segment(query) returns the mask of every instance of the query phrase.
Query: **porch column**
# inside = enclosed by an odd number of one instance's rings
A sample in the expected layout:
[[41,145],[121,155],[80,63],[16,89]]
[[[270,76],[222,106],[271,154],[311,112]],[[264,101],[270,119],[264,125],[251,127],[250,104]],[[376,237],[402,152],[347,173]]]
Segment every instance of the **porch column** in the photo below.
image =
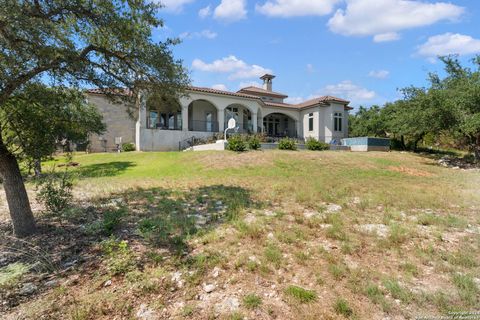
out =
[[135,139],[136,151],[142,151],[142,135],[144,130],[147,126],[147,117],[146,102],[142,93],[139,93],[137,97],[136,102],[138,110],[138,117],[136,122],[135,131]]
[[297,138],[302,138],[303,134],[302,134],[300,126],[300,122],[297,120],[295,120],[295,124],[296,128]]
[[258,122],[257,115],[258,117],[257,113],[252,113],[252,118],[253,132],[256,133],[257,133],[258,129]]
[[182,105],[182,131],[188,131],[188,120],[189,122],[188,115],[188,105]]
[[218,125],[219,131],[220,132],[224,132],[225,128],[224,124],[225,122],[225,114],[224,109],[219,109],[221,110],[217,110]]

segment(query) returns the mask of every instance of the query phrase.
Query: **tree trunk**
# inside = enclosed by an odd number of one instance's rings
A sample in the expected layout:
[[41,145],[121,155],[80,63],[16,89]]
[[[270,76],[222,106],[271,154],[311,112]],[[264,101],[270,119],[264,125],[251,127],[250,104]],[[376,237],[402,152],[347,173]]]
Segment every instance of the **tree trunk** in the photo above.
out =
[[476,163],[479,163],[480,161],[480,134],[478,134],[476,140],[476,145],[474,147],[474,158]]
[[0,137],[0,174],[3,180],[3,184],[13,225],[14,232],[17,237],[25,237],[35,233],[36,229],[35,221],[32,212],[22,176],[15,156],[9,152]]
[[42,173],[41,160],[39,159],[35,159],[33,164],[34,170],[34,175],[36,178],[40,177]]

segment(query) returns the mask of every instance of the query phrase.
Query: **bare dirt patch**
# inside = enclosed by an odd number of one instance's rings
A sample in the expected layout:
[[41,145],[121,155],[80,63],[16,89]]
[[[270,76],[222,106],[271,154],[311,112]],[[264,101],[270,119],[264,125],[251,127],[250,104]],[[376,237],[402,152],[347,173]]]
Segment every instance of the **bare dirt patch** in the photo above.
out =
[[406,174],[411,176],[424,177],[428,177],[433,176],[433,174],[429,172],[426,171],[413,168],[411,168],[403,166],[398,167],[394,166],[389,166],[388,169],[389,170]]

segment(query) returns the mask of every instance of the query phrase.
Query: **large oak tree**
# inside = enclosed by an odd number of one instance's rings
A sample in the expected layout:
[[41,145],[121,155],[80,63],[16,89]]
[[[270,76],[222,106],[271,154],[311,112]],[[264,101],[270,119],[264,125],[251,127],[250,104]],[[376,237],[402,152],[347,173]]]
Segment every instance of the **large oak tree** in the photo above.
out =
[[[152,31],[163,26],[162,21],[157,17],[159,5],[147,0],[0,0],[0,108],[4,108],[27,84],[53,78],[59,84],[77,86],[93,86],[104,89],[106,93],[113,93],[106,88],[126,88],[130,94],[121,96],[125,99],[136,99],[140,90],[155,90],[163,95],[173,97],[177,96],[188,83],[188,77],[180,62],[174,59],[170,47],[177,42],[171,39],[156,43],[152,38]],[[4,141],[4,137],[0,135],[0,171],[16,236],[27,236],[35,232],[35,224],[16,156]]]

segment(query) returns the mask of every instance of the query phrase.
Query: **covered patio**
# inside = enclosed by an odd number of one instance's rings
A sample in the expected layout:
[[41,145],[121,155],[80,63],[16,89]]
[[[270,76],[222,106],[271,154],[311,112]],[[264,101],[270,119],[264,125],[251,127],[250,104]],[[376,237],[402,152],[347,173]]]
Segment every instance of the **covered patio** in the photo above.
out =
[[284,114],[280,113],[271,113],[263,118],[263,132],[267,134],[267,136],[272,137],[280,137],[278,138],[284,137],[297,138],[297,125],[295,120],[288,116]]

